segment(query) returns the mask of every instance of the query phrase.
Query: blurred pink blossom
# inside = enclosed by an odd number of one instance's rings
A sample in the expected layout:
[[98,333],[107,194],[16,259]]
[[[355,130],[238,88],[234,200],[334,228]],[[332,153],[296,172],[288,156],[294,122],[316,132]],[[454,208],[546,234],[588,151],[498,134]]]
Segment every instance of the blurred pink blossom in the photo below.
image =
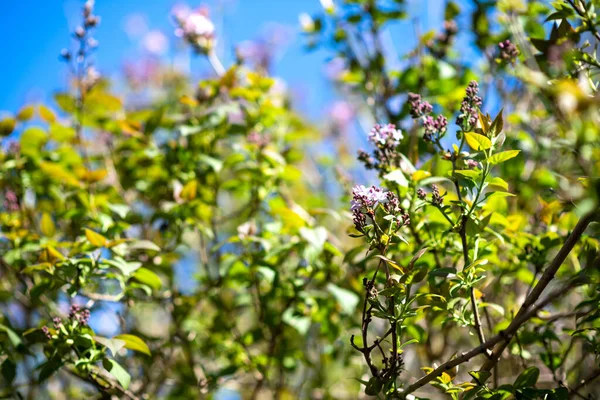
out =
[[201,7],[193,11],[186,13],[182,8],[177,8],[172,12],[178,25],[175,31],[175,35],[183,38],[199,52],[206,53],[211,50],[214,44],[214,39],[215,27],[213,23],[209,18],[209,13],[207,7]]
[[160,31],[154,30],[146,34],[143,40],[143,46],[146,51],[154,55],[162,55],[166,53],[169,47],[169,42],[166,36]]
[[353,107],[349,103],[345,101],[335,101],[332,105],[329,111],[329,115],[333,123],[337,128],[344,129],[351,123],[355,115]]
[[131,15],[126,18],[125,25],[125,31],[127,35],[131,38],[136,38],[140,37],[145,34],[148,30],[147,20],[145,16],[141,14],[137,13]]

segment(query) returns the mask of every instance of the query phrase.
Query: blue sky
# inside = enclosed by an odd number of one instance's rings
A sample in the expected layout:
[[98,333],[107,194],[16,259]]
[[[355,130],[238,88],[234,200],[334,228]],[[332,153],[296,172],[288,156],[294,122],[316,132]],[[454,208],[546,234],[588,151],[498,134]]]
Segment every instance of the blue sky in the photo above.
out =
[[[83,0],[36,0],[32,1],[4,1],[0,18],[0,37],[7,38],[0,42],[0,49],[4,62],[0,64],[0,111],[14,111],[27,102],[38,102],[49,98],[53,91],[65,88],[67,81],[65,66],[57,59],[60,50],[70,44],[69,32],[77,25]],[[288,26],[292,34],[292,40],[275,66],[274,75],[282,77],[294,91],[303,93],[299,101],[301,109],[314,118],[321,116],[324,104],[333,97],[331,89],[323,75],[323,63],[329,54],[323,50],[308,53],[303,46],[304,40],[298,33],[298,16],[301,12],[316,13],[322,9],[318,0],[209,0],[201,3],[189,1],[190,6],[208,4],[219,31],[221,53],[226,64],[231,57],[233,45],[242,41],[257,38],[269,24],[276,23]],[[139,44],[126,33],[125,27],[129,18],[134,14],[143,15],[149,28],[163,31],[176,44],[172,24],[169,16],[173,5],[180,2],[173,0],[96,0],[96,12],[103,19],[95,35],[100,44],[95,57],[97,67],[103,75],[113,76],[118,74],[124,60],[133,59],[139,54]],[[423,31],[439,26],[443,11],[441,6],[442,0],[413,0],[408,2],[411,10],[422,16],[421,21]],[[391,39],[396,50],[402,53],[414,39],[412,21],[406,21],[392,31]],[[205,65],[195,62],[194,68],[203,69]]]

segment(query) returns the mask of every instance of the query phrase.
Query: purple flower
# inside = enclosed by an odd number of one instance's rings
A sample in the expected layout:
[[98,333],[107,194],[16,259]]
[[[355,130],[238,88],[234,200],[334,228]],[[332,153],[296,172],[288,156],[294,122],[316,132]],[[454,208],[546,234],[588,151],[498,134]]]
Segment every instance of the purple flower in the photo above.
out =
[[372,169],[376,168],[377,165],[375,161],[372,156],[365,151],[361,149],[359,149],[357,153],[358,153],[358,160],[362,162],[364,165],[366,169]]
[[344,129],[351,123],[354,116],[354,111],[352,107],[348,102],[342,101],[336,101],[332,106],[329,112],[331,118],[335,126],[340,129]]
[[408,102],[411,116],[416,119],[429,114],[432,110],[431,104],[426,101],[423,101],[420,95],[413,93],[408,93]]
[[77,321],[79,324],[84,326],[88,324],[90,316],[90,311],[87,309],[82,309],[80,306],[76,305],[72,305],[70,309],[69,316],[70,320]]
[[431,200],[432,204],[440,206],[443,204],[443,196],[440,195],[440,193],[439,189],[436,185],[432,185],[432,198]]
[[367,221],[367,214],[371,217],[374,215],[374,211],[378,204],[387,204],[390,200],[389,195],[384,192],[383,189],[375,186],[368,188],[362,185],[355,185],[352,192],[353,196],[351,203],[351,210],[353,214],[353,221],[357,230],[362,231],[366,225]]
[[5,192],[4,204],[3,205],[6,211],[11,212],[15,212],[19,211],[20,207],[19,206],[19,202],[18,198],[16,194],[13,190],[9,189]]
[[201,8],[190,13],[187,13],[180,11],[175,12],[175,20],[178,25],[177,29],[175,31],[176,36],[183,38],[196,49],[199,53],[207,53],[214,47],[214,39],[215,27],[213,23],[208,17],[208,10],[205,8]]
[[470,131],[475,127],[477,123],[479,110],[482,104],[482,100],[479,96],[479,90],[478,83],[473,80],[469,84],[466,90],[466,95],[461,104],[460,113],[455,123],[462,129],[466,131]]
[[47,326],[43,326],[41,329],[43,334],[44,334],[47,339],[52,339],[52,336],[50,332],[48,327]]
[[435,119],[431,116],[426,116],[423,120],[423,126],[425,130],[424,139],[429,142],[434,140],[434,135],[438,138],[442,137],[445,133],[447,129],[448,121],[446,117],[442,115],[438,115]]
[[370,132],[369,135],[369,140],[374,144],[378,146],[384,146],[388,145],[393,146],[397,146],[400,142],[403,137],[401,130],[397,129],[395,125],[393,124],[382,125],[376,124]]
[[476,161],[471,159],[467,159],[469,160],[466,160],[466,165],[468,169],[472,169],[479,168],[480,163]]
[[500,50],[500,56],[502,60],[514,64],[517,58],[520,53],[516,45],[508,39],[503,42],[499,42],[498,46]]
[[388,202],[387,196],[383,189],[375,186],[368,188],[362,185],[355,185],[353,188],[353,199],[351,202],[351,211],[361,210],[364,208],[369,209],[373,209],[379,204],[384,204]]
[[62,324],[62,319],[58,317],[55,317],[51,320],[53,321],[53,325],[55,329],[59,329]]

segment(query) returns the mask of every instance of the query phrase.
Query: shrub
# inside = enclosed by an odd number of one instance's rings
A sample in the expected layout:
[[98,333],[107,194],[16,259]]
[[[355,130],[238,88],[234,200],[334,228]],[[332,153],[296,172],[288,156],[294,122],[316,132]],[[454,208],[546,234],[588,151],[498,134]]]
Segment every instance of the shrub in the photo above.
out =
[[[463,3],[447,2],[441,31],[422,33],[400,64],[384,38],[409,16],[404,1],[323,1],[323,15],[300,17],[308,48],[322,47],[333,53],[332,82],[345,101],[333,105],[330,125],[320,133],[293,110],[293,100],[268,73],[269,61],[252,63],[239,52],[236,64],[225,67],[214,52],[219,35],[206,8],[174,14],[177,36],[213,67],[214,75],[192,86],[184,75],[158,65],[148,78],[129,71],[127,93],[121,96],[93,67],[94,32],[100,21],[90,0],[83,6],[81,26],[74,30],[75,49],[60,53],[72,74],[72,88],[56,94],[52,105],[29,105],[0,121],[4,150],[1,155],[0,185],[4,198],[1,214],[0,356],[3,397],[29,398],[97,396],[101,398],[219,398],[231,390],[246,398],[356,398],[365,395],[380,398],[590,398],[598,390],[600,306],[599,175],[600,145],[596,48],[600,42],[593,2],[577,1],[523,4],[519,1],[479,2],[462,10]],[[367,150],[356,148],[352,120],[367,124]],[[335,150],[335,166],[313,155],[324,147]],[[138,96],[143,88],[153,88],[154,96]],[[346,155],[357,150],[356,164]]]

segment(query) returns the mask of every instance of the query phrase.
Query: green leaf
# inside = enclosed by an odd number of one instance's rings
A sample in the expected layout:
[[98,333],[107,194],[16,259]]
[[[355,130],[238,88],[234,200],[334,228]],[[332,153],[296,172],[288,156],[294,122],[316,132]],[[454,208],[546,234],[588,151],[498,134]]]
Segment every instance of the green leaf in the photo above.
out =
[[49,214],[44,212],[41,219],[40,224],[41,233],[48,237],[52,237],[56,234],[56,229],[52,218]]
[[222,168],[223,164],[223,161],[217,159],[207,155],[203,154],[202,154],[198,156],[198,158],[200,162],[208,165],[212,168],[214,172],[218,173]]
[[406,273],[406,268],[398,264],[392,260],[382,255],[376,255],[375,257],[383,260],[389,265],[403,273]]
[[58,142],[68,142],[72,140],[76,137],[76,131],[71,127],[64,126],[59,123],[54,123],[50,125],[49,133],[50,137],[54,140]]
[[26,105],[21,108],[18,112],[16,116],[17,120],[22,121],[26,121],[30,120],[33,116],[35,111],[34,107],[30,105]]
[[349,290],[340,287],[333,284],[332,282],[327,285],[327,290],[333,295],[338,303],[342,309],[342,312],[348,315],[352,315],[354,312],[360,300],[357,294]]
[[477,151],[485,150],[489,149],[492,145],[491,140],[485,136],[472,132],[464,132],[465,138],[469,146],[473,149]]
[[469,375],[470,375],[476,380],[479,385],[483,385],[487,379],[491,376],[491,372],[487,371],[469,371]]
[[18,334],[13,330],[7,326],[2,324],[0,324],[0,331],[4,331],[7,335],[9,339],[14,347],[17,347],[22,344],[22,341]]
[[370,396],[374,396],[378,395],[381,391],[383,387],[383,382],[377,377],[372,377],[368,382],[366,386],[365,393],[366,394]]
[[106,347],[110,350],[113,357],[117,355],[118,351],[124,347],[125,347],[125,343],[123,340],[112,338],[114,339],[110,339],[105,337],[96,336],[92,338],[95,340],[93,341],[95,341]]
[[503,117],[502,113],[504,112],[501,109],[492,123],[487,133],[489,137],[494,137],[501,133],[503,129],[504,124]]
[[297,330],[301,335],[306,335],[310,327],[311,323],[310,318],[307,317],[294,315],[294,309],[289,308],[282,314],[282,320],[287,324],[291,326]]
[[59,107],[64,111],[68,113],[72,113],[76,111],[77,107],[76,106],[76,99],[71,95],[67,93],[57,93],[54,95],[54,99]]
[[85,228],[84,227],[85,235],[88,240],[93,246],[100,247],[104,247],[107,243],[107,239],[102,235],[89,229]]
[[14,361],[13,361],[9,358],[7,358],[2,364],[0,370],[1,368],[1,371],[2,375],[7,383],[11,384],[14,379],[16,375],[16,365]]
[[328,236],[327,230],[323,227],[318,227],[313,229],[311,228],[302,227],[299,231],[300,236],[305,240],[311,245],[319,251],[321,251],[327,239],[327,234]]
[[113,339],[121,340],[125,342],[125,348],[136,351],[146,354],[150,356],[151,355],[150,350],[144,341],[140,338],[134,335],[128,334],[121,334],[114,337]]
[[39,127],[28,127],[22,134],[20,140],[21,148],[21,152],[26,155],[31,156],[36,156],[41,148],[45,144],[47,137],[46,131]]
[[116,378],[119,383],[124,389],[128,388],[131,378],[128,372],[118,363],[114,360],[105,358],[101,361],[104,367],[112,376]]
[[383,179],[388,181],[393,182],[402,187],[408,187],[408,181],[404,175],[401,170],[397,169],[383,176]]
[[477,169],[473,170],[458,170],[454,171],[456,175],[457,174],[462,175],[467,177],[469,178],[476,179],[481,174],[481,170]]
[[144,127],[144,133],[147,135],[154,133],[159,126],[163,118],[164,112],[164,108],[160,107],[162,108],[159,108],[151,114],[146,123]]
[[508,191],[508,183],[501,178],[499,177],[494,177],[487,183],[491,186],[494,186],[502,189],[506,191],[507,189]]
[[539,377],[540,372],[537,367],[529,367],[520,374],[516,379],[513,385],[516,388],[534,387]]
[[509,151],[505,151],[498,153],[494,154],[490,157],[489,157],[487,161],[491,164],[498,164],[508,160],[517,156],[520,152],[520,150],[507,150]]
[[132,278],[143,284],[145,284],[155,290],[159,290],[162,285],[162,281],[158,275],[152,271],[146,268],[140,268],[134,273]]
[[67,185],[80,188],[81,184],[74,174],[59,164],[51,162],[42,161],[40,164],[40,170],[50,178],[58,183]]
[[493,303],[488,303],[482,302],[481,304],[480,302],[480,307],[484,308],[485,306],[494,310],[499,314],[503,316],[504,316],[505,312],[504,308],[500,305]]
[[503,192],[497,191],[495,192],[486,194],[486,199],[488,199],[496,197],[513,197],[516,195],[508,192]]
[[39,375],[38,380],[39,382],[43,382],[59,370],[62,365],[62,361],[58,358],[54,357],[42,365]]
[[14,130],[16,126],[16,121],[15,119],[11,117],[7,117],[0,120],[0,137],[4,137],[10,135]]
[[136,249],[149,250],[158,252],[161,251],[160,247],[159,247],[154,243],[148,240],[138,240],[129,245],[130,250],[131,249]]

